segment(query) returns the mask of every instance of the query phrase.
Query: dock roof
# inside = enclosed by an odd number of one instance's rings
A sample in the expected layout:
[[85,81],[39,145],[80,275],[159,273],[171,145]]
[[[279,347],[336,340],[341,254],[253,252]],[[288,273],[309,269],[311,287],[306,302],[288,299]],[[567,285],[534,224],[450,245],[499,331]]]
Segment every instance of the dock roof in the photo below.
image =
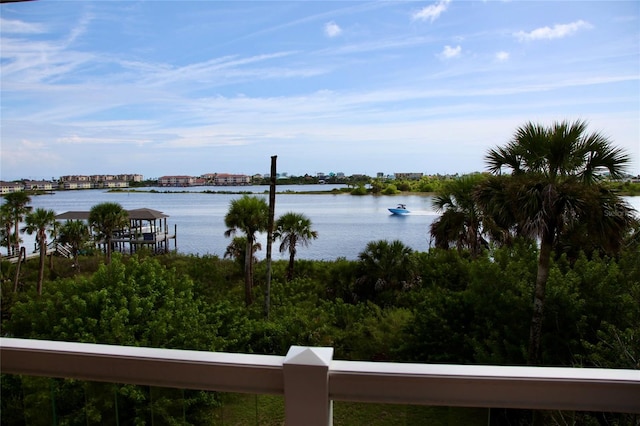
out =
[[[169,217],[169,216],[160,211],[147,208],[141,208],[137,209],[127,210],[128,215],[129,220],[155,220]],[[88,220],[90,211],[69,211],[67,212],[56,215],[56,220]]]

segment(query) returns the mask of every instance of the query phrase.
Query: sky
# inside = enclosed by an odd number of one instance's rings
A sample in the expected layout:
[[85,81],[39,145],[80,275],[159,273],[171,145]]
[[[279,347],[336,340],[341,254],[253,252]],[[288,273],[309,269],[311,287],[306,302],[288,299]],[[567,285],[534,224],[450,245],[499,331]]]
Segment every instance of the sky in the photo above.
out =
[[277,155],[277,172],[295,175],[341,172],[347,175],[406,172],[460,174],[486,170],[485,155],[489,149],[508,143],[518,127],[530,122],[549,125],[557,121],[586,120],[589,132],[600,132],[633,157],[628,172],[640,175],[640,1],[223,1],[39,1],[0,4],[0,176],[2,180],[55,178],[66,175],[139,173],[147,179],[168,175],[198,176],[207,173],[269,174],[272,155]]

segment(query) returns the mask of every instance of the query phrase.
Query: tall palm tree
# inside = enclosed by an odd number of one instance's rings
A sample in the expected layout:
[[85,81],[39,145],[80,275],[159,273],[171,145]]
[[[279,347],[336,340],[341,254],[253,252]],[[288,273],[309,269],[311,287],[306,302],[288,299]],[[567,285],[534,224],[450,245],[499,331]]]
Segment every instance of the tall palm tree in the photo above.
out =
[[318,238],[318,232],[312,229],[312,223],[310,219],[303,214],[292,212],[287,212],[276,220],[276,228],[273,237],[282,241],[278,250],[282,253],[288,250],[289,256],[289,263],[287,273],[287,282],[293,278],[294,267],[294,263],[298,245],[308,247],[311,241]]
[[81,247],[90,239],[90,232],[88,226],[83,221],[77,220],[67,220],[59,229],[59,235],[58,239],[60,243],[71,245],[71,250],[73,257],[73,264],[77,271],[79,271],[79,265],[78,258]]
[[241,198],[232,200],[228,211],[225,217],[225,224],[228,228],[224,235],[227,237],[233,236],[239,231],[244,233],[246,237],[245,262],[244,264],[245,274],[245,303],[248,307],[253,301],[252,286],[253,288],[253,262],[251,261],[253,253],[253,249],[256,237],[256,233],[266,231],[268,223],[269,208],[267,203],[264,199],[254,196],[243,195]]
[[437,212],[442,212],[439,218],[432,222],[430,229],[431,234],[435,241],[436,248],[449,248],[452,243],[460,250],[465,248],[469,250],[473,257],[477,257],[486,242],[482,237],[482,216],[481,211],[474,198],[474,192],[480,183],[485,180],[485,176],[478,174],[473,175],[466,175],[454,180],[446,182],[433,199],[433,205]]
[[19,224],[23,221],[25,217],[33,208],[28,204],[32,201],[30,197],[25,191],[19,191],[4,195],[6,205],[13,222],[14,232],[11,240],[12,250],[12,254],[16,254],[19,252],[21,240],[19,236]]
[[546,287],[552,251],[559,236],[580,225],[594,237],[618,241],[622,241],[624,234],[633,221],[632,210],[615,194],[605,188],[601,183],[601,174],[606,171],[611,178],[620,178],[631,158],[621,150],[612,146],[610,141],[600,133],[587,133],[587,123],[579,120],[574,122],[556,122],[547,127],[539,124],[527,123],[517,129],[511,141],[505,146],[489,150],[486,159],[489,170],[496,175],[501,175],[504,169],[512,173],[508,179],[497,177],[488,181],[489,190],[479,190],[477,200],[486,210],[493,213],[504,223],[510,223],[521,234],[536,238],[539,242],[539,254],[529,341],[528,361],[531,365],[539,362]]
[[123,229],[129,226],[128,213],[119,203],[105,202],[96,205],[91,208],[89,214],[89,225],[95,232],[98,241],[104,241],[107,251],[106,263],[110,265],[112,250],[112,240],[115,232]]
[[54,211],[41,208],[38,208],[26,215],[25,221],[25,225],[22,229],[23,232],[27,232],[28,235],[36,234],[36,238],[39,248],[40,260],[37,287],[38,296],[42,294],[42,288],[44,276],[44,270],[47,248],[47,235],[52,233],[56,223]]

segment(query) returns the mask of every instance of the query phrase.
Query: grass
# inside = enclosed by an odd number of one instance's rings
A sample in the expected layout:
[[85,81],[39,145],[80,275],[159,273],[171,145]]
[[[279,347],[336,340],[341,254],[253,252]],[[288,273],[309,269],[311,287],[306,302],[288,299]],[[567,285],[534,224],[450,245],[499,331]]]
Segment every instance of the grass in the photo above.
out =
[[[432,426],[447,425],[461,425],[470,426],[487,424],[488,410],[477,408],[464,408],[360,403],[336,401],[333,405],[333,425],[338,426],[401,426],[409,425],[413,426],[428,425]],[[212,417],[212,425],[239,426],[251,425],[268,426],[284,425],[285,416],[284,409],[284,400],[283,396],[263,395],[225,394],[223,406],[215,411]]]

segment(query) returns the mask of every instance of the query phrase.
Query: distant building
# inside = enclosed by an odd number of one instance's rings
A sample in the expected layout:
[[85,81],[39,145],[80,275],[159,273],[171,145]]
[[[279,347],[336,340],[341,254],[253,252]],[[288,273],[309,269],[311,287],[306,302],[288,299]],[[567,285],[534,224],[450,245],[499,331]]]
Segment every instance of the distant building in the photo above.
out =
[[80,175],[67,175],[65,176],[61,176],[59,180],[63,182],[72,182],[70,181],[76,182],[91,181],[91,180],[90,176]]
[[96,183],[116,180],[116,176],[114,175],[91,175],[89,177],[92,182],[96,182]]
[[158,185],[161,186],[183,187],[195,185],[196,178],[191,176],[184,176],[180,175],[178,176],[163,176],[158,179]]
[[115,176],[118,180],[122,180],[130,182],[141,182],[144,180],[143,175],[139,174],[120,174]]
[[90,189],[94,188],[94,186],[92,182],[88,181],[81,181],[83,180],[75,181],[70,180],[68,181],[64,181],[62,186],[66,190],[88,189]]
[[22,183],[14,182],[8,182],[0,181],[0,193],[3,194],[7,194],[22,191],[25,189],[23,184]]
[[101,185],[102,185],[103,188],[128,188],[129,186],[129,181],[125,180],[106,180],[108,181],[103,181]]
[[50,191],[54,189],[54,184],[57,188],[57,185],[50,181],[36,181],[26,180],[28,181],[23,181],[25,190],[39,190]]
[[214,184],[223,186],[234,185],[249,185],[251,182],[251,177],[247,175],[241,174],[234,174],[220,173],[215,176]]
[[121,174],[113,175],[109,174],[99,175],[97,174],[88,176],[86,175],[70,175],[62,176],[58,179],[62,182],[73,181],[81,182],[82,181],[88,181],[97,183],[109,181],[143,182],[143,175],[139,174]]

